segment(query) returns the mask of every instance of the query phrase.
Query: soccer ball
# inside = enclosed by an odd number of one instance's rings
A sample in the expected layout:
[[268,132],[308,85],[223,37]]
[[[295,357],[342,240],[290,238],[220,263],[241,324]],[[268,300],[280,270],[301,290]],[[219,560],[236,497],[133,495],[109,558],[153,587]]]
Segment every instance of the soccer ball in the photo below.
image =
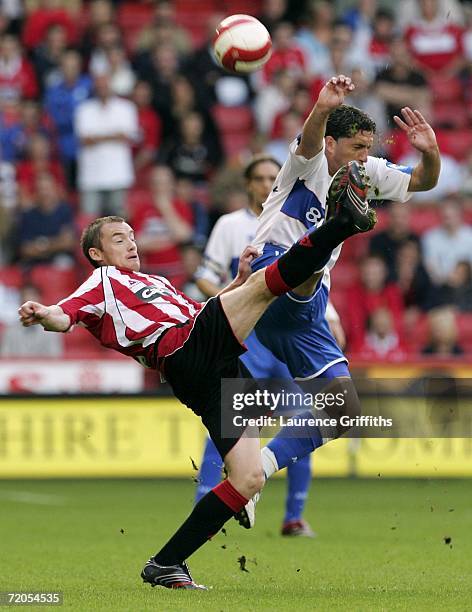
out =
[[218,63],[231,72],[240,73],[251,73],[262,67],[270,58],[272,47],[272,42],[269,32],[261,22],[252,16],[241,14],[237,14],[225,18],[216,29],[213,45],[215,55]]

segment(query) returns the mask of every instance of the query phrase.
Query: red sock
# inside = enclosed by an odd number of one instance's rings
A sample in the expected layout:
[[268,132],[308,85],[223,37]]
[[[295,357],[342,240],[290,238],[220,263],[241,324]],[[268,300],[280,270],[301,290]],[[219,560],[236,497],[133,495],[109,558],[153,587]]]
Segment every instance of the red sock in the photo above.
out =
[[213,488],[214,494],[218,496],[220,500],[224,502],[235,513],[240,511],[247,504],[249,500],[239,493],[232,485],[228,480],[223,480],[220,484]]

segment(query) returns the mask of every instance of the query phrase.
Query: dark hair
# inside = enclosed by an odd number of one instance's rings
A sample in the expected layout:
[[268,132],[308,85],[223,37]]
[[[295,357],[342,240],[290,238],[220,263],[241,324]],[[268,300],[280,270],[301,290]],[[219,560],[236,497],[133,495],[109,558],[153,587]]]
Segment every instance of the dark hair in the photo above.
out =
[[325,136],[330,136],[336,140],[343,137],[347,138],[355,136],[360,131],[376,132],[376,124],[366,113],[354,107],[346,105],[341,105],[332,111],[329,116],[325,132]]
[[393,22],[395,18],[394,19],[394,14],[391,10],[384,8],[379,8],[376,12],[374,18],[375,19],[385,19]]
[[127,222],[121,217],[117,216],[108,216],[102,217],[96,219],[92,222],[83,230],[80,241],[81,248],[84,255],[94,268],[100,267],[99,263],[91,258],[89,254],[89,248],[102,248],[101,241],[101,228],[108,223],[123,223]]
[[283,166],[273,157],[267,154],[262,153],[254,156],[247,164],[244,170],[243,175],[246,180],[250,180],[257,165],[261,163],[268,162],[275,164],[279,169]]

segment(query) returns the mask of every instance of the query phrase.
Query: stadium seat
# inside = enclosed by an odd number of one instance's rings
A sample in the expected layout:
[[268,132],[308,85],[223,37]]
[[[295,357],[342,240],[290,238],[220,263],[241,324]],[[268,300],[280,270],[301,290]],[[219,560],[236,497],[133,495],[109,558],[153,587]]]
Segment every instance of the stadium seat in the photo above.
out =
[[459,313],[456,320],[457,324],[459,343],[462,347],[467,353],[472,353],[472,313]]
[[205,9],[206,2],[203,7],[199,1],[198,3],[198,12],[196,12],[194,3],[193,8],[189,10],[185,9],[176,11],[176,22],[181,26],[187,30],[188,34],[190,34],[194,47],[197,48],[204,44],[208,36],[208,22],[211,17],[217,10],[213,8]]
[[413,210],[410,219],[411,230],[416,233],[421,235],[426,231],[438,226],[441,220],[438,208],[428,207],[419,209]]
[[331,273],[332,284],[338,288],[344,289],[349,287],[359,279],[359,268],[358,263],[347,260],[341,256]]
[[342,322],[348,320],[349,314],[349,290],[342,287],[335,283],[333,283],[330,293],[330,300],[334,306],[338,313]]
[[69,295],[76,289],[78,284],[77,275],[75,269],[61,269],[53,266],[45,265],[38,265],[32,269],[30,276],[31,282],[38,287],[41,293],[42,299],[46,304],[54,304],[59,300]]
[[84,329],[76,326],[72,332],[64,334],[64,343],[65,355],[68,357],[83,358],[98,357],[107,358],[111,357],[112,351],[108,351],[100,345],[98,341],[87,331]]
[[436,74],[428,77],[428,82],[434,102],[457,102],[463,99],[464,88],[460,79],[454,76],[446,77]]
[[[436,134],[439,146],[442,152],[452,156],[457,160],[461,161],[465,158],[472,148],[472,129],[437,129]],[[397,162],[403,157],[413,152],[413,149],[409,143],[406,134],[398,130],[393,130],[390,132],[386,133],[384,138],[382,139],[382,143],[386,150],[388,158],[393,162]]]
[[253,114],[249,106],[243,105],[236,107],[229,107],[222,105],[215,105],[212,110],[212,113],[219,129],[224,132],[238,133],[242,131],[250,132],[253,128],[254,124]]
[[[242,14],[257,15],[260,13],[262,6],[261,0],[224,0],[222,4],[225,8],[226,15],[235,14]],[[220,9],[221,11],[221,4]]]
[[126,205],[128,212],[130,218],[132,218],[134,212],[141,202],[150,200],[151,195],[149,191],[140,187],[136,186],[129,190],[126,199]]
[[23,276],[20,268],[13,266],[7,266],[5,267],[0,267],[0,283],[6,286],[20,288],[23,283]]
[[129,2],[125,2],[119,6],[118,10],[117,19],[118,25],[122,29],[125,46],[129,51],[133,52],[136,46],[136,42],[143,28],[151,22],[153,17],[153,9],[152,4]]
[[414,324],[414,330],[410,329],[404,329],[402,335],[405,342],[405,347],[408,352],[413,353],[420,353],[423,348],[428,344],[429,332],[430,327],[428,318],[426,314],[420,313]]
[[212,12],[217,13],[221,12],[222,7],[221,5],[222,3],[217,0],[199,0],[197,4],[194,0],[174,0],[174,7],[177,13],[177,17],[181,13],[190,13],[194,15],[198,15],[201,11],[206,12]]
[[136,30],[140,30],[151,22],[153,15],[153,7],[151,3],[125,2],[119,5],[117,16],[118,24],[123,31]]
[[343,243],[341,254],[341,258],[345,261],[352,261],[356,262],[367,254],[369,246],[369,241],[367,237],[362,235],[358,235],[350,238]]
[[226,153],[230,157],[244,149],[249,143],[253,135],[254,119],[251,109],[247,106],[231,107],[231,108],[221,105],[215,105],[212,110],[213,115],[221,134],[222,142]]
[[441,130],[437,131],[437,137],[439,146],[442,152],[450,155],[460,161],[462,161],[469,153],[472,148],[472,130]]
[[457,101],[453,102],[449,100],[442,100],[433,102],[433,124],[435,128],[458,129],[462,129],[467,126],[469,119],[469,112],[462,101]]

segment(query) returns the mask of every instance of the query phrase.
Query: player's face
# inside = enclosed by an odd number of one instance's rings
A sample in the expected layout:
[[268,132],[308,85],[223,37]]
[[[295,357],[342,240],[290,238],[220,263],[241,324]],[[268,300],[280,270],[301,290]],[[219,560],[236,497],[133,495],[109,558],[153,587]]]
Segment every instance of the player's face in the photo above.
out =
[[247,189],[252,202],[260,207],[267,198],[271,191],[276,178],[279,171],[279,167],[271,161],[264,161],[259,163],[253,168],[251,176],[247,182]]
[[351,161],[357,161],[365,163],[374,140],[374,134],[369,131],[361,130],[351,137],[340,137],[337,141],[333,138],[329,136],[326,137],[326,146],[325,150],[328,161],[330,175],[332,175],[342,166]]
[[103,225],[101,229],[101,249],[90,249],[91,256],[103,265],[110,265],[137,272],[140,268],[140,262],[137,250],[133,229],[126,223],[113,222]]

